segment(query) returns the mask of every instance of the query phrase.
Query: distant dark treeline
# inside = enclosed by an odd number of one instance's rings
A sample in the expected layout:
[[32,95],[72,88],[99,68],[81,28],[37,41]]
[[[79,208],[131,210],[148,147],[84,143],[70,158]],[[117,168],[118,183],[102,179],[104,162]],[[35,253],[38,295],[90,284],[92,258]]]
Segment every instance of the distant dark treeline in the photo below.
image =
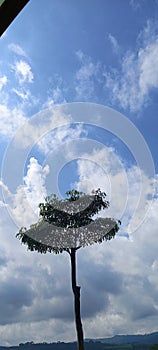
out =
[[[93,339],[94,340],[88,339],[85,342],[85,350],[154,350],[158,349],[158,345],[152,346],[154,344],[158,344],[158,332],[153,332],[155,333],[140,335],[117,335],[111,338]],[[31,341],[30,342],[24,343],[19,344],[19,346],[14,346],[8,347],[0,346],[0,350],[77,350],[77,342],[66,343],[62,342],[50,343],[42,343],[36,344]]]
[[[0,346],[0,350],[77,350],[77,343],[67,343],[61,342],[46,344],[48,343],[44,343],[34,344],[33,342],[29,342],[23,344],[23,343],[18,346],[6,347]],[[108,344],[95,341],[96,342],[90,341],[85,343],[85,350],[150,350],[151,346],[151,344],[118,344]]]

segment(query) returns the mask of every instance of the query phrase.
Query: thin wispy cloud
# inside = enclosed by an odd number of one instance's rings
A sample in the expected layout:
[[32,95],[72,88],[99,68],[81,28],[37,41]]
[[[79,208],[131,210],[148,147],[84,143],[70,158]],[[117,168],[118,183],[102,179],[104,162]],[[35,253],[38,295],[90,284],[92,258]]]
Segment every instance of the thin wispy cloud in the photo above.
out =
[[55,104],[67,103],[66,102],[66,98],[65,100],[63,89],[59,86],[57,85],[56,87],[52,89],[49,93],[49,96],[46,102],[44,102],[43,107],[44,108],[49,108]]
[[141,2],[138,0],[130,0],[129,3],[132,8],[134,11],[139,10],[144,2],[144,0],[141,1]]
[[152,25],[148,21],[147,25],[138,37],[139,46],[137,51],[130,51],[126,52],[121,61],[119,70],[111,67],[111,71],[104,71],[105,83],[105,87],[112,92],[111,96],[114,102],[118,101],[121,107],[126,110],[129,108],[133,113],[142,109],[149,101],[150,97],[150,93],[153,88],[158,88],[158,70],[157,66],[158,44],[158,35],[157,26],[154,22]]
[[100,67],[100,63],[98,61],[97,63],[93,62],[92,58],[87,56],[80,50],[76,52],[76,56],[80,64],[80,67],[76,73],[75,80],[75,88],[77,99],[86,100],[87,100],[94,97],[95,87],[99,74]]
[[108,34],[108,38],[111,44],[113,52],[116,54],[118,54],[119,50],[119,45],[116,38],[110,33]]
[[17,55],[20,56],[27,57],[27,54],[26,53],[20,45],[13,43],[12,43],[8,45],[8,48]]
[[34,79],[34,76],[31,67],[26,61],[22,60],[18,61],[17,60],[13,66],[13,69],[15,72],[17,78],[20,84],[27,83],[32,83]]
[[5,75],[1,77],[0,78],[0,92],[2,90],[5,85],[6,85],[8,80],[6,76]]
[[12,91],[19,97],[23,100],[28,100],[30,97],[30,91],[29,90],[25,91],[19,89],[19,90],[14,88]]
[[9,109],[6,105],[0,104],[0,135],[4,137],[5,137],[5,139],[9,140],[26,121],[26,118],[21,110],[17,108]]

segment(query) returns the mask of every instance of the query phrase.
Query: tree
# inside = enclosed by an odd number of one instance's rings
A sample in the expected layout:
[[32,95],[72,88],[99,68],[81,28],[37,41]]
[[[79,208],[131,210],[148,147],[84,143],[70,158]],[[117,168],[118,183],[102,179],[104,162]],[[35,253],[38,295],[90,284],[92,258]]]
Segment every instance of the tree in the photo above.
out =
[[57,254],[65,251],[70,255],[71,267],[71,277],[72,289],[74,297],[74,307],[77,336],[78,346],[78,350],[84,350],[84,341],[80,310],[80,286],[77,285],[76,276],[76,251],[80,248],[87,245],[99,242],[100,243],[105,240],[109,240],[115,237],[116,232],[119,230],[119,225],[120,221],[116,222],[114,219],[97,217],[93,219],[96,214],[103,209],[108,208],[109,203],[106,199],[106,194],[99,189],[98,189],[90,195],[74,190],[66,192],[67,198],[63,200],[61,200],[54,194],[46,198],[45,203],[40,203],[39,205],[41,218],[39,220],[36,224],[30,226],[31,229],[21,228],[17,236],[21,241],[22,243],[26,244],[29,250],[36,251],[41,253],[52,252]]

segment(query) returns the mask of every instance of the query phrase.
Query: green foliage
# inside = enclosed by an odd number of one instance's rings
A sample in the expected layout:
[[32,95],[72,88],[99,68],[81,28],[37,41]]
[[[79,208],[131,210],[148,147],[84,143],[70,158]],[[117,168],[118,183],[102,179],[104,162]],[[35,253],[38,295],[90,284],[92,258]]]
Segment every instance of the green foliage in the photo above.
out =
[[48,252],[53,252],[57,254],[61,252],[58,250],[48,245],[46,245],[42,243],[35,240],[28,235],[26,234],[27,230],[26,227],[22,227],[17,234],[16,237],[19,238],[23,244],[27,245],[28,249],[28,250],[33,251],[38,251],[40,253],[46,254]]
[[150,349],[151,350],[158,350],[158,344],[155,344],[151,346]]
[[[77,231],[82,237],[84,232],[85,241],[88,241],[83,245],[86,245],[99,242],[100,243],[104,240],[111,240],[119,229],[118,223],[113,219],[109,218],[98,218],[94,220],[92,219],[94,215],[98,214],[99,211],[108,207],[109,203],[106,199],[106,194],[99,189],[92,192],[91,196],[84,193],[74,190],[66,192],[67,198],[61,201],[56,195],[53,194],[45,198],[45,203],[40,203],[39,206],[41,219],[35,224],[30,227],[34,232],[38,232],[39,228],[45,223],[49,226],[51,223],[53,227],[62,229],[69,235],[70,229],[79,230]],[[61,247],[54,247],[49,244],[42,243],[43,241],[33,239],[26,228],[21,228],[16,236],[20,239],[22,243],[27,245],[28,249],[32,251],[37,251],[41,253],[51,252],[58,253],[65,251],[69,252],[72,247],[65,248]],[[101,233],[97,236],[97,230]],[[79,245],[76,249],[80,248]],[[93,240],[90,238],[93,237]]]
[[[75,227],[73,228],[84,226],[90,224],[92,221],[92,216],[98,213],[101,209],[105,209],[109,206],[109,202],[105,200],[106,194],[98,189],[94,194],[90,195],[86,195],[82,192],[78,192],[77,190],[68,191],[66,193],[68,197],[64,200],[59,200],[56,195],[52,195],[46,198],[46,203],[40,203],[39,205],[40,211],[40,215],[48,222],[60,227],[69,228]],[[82,199],[79,201],[77,200]]]

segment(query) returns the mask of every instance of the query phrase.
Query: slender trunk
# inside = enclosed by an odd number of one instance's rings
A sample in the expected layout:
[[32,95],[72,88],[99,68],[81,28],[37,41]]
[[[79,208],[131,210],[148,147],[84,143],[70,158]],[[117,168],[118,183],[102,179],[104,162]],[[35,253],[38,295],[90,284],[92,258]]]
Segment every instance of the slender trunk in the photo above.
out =
[[77,335],[78,345],[78,350],[84,350],[84,342],[82,324],[81,320],[80,307],[80,287],[76,285],[76,249],[72,247],[70,255],[71,257],[71,276],[72,288],[74,296],[74,303],[75,319]]

